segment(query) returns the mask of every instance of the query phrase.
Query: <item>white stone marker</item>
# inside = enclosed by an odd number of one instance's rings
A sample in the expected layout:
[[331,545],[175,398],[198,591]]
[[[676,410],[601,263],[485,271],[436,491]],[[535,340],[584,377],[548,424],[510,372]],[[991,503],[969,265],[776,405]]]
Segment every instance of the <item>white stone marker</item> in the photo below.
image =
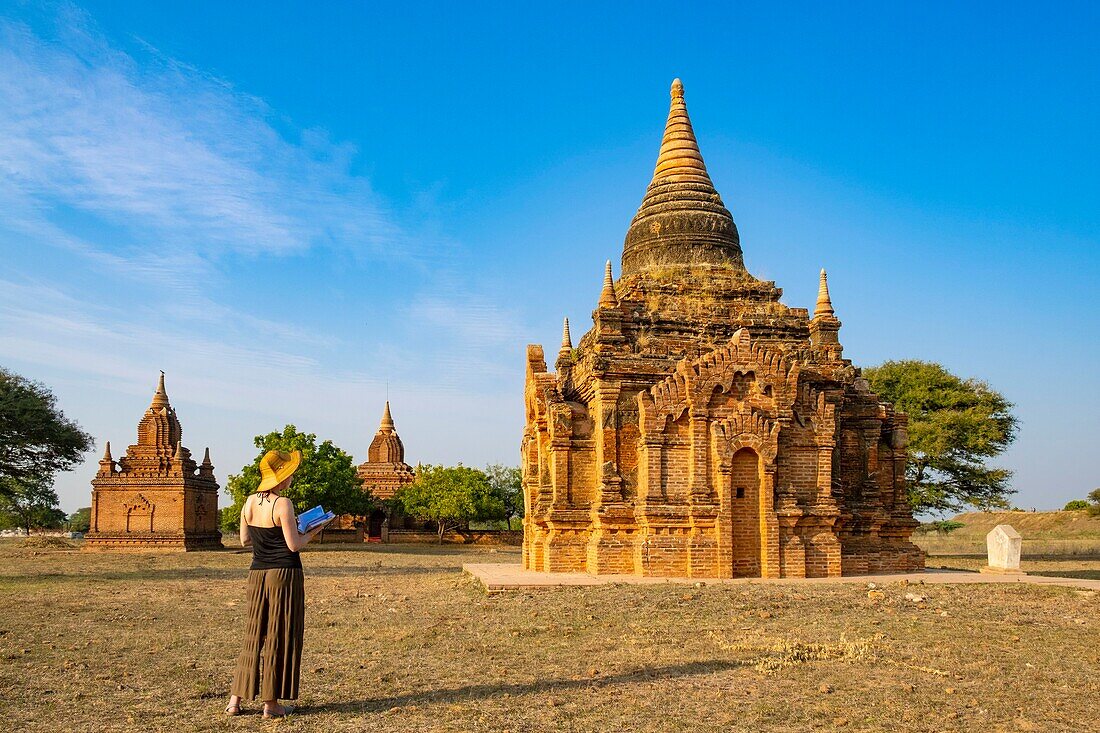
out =
[[1020,569],[1020,562],[1022,539],[1018,532],[1012,527],[1006,524],[998,525],[987,534],[988,565],[980,570],[985,573],[1024,574]]

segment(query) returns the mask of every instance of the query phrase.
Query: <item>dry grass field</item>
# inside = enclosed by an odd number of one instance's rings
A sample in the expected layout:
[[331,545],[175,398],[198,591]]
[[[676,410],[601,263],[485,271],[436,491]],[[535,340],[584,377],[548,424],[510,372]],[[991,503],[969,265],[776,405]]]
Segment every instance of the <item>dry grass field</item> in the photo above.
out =
[[[629,585],[554,589],[487,596],[458,570],[463,562],[517,559],[515,550],[414,547],[324,547],[306,552],[307,626],[301,708],[285,722],[263,722],[254,703],[237,719],[221,713],[242,627],[247,555],[232,551],[190,554],[94,554],[0,542],[0,717],[9,731],[647,731],[709,730],[1100,731],[1100,596],[1093,591],[1016,585],[890,585],[878,601],[861,585]],[[906,592],[925,596],[924,601],[905,600]]]
[[913,541],[932,555],[975,555],[984,557],[986,553],[986,534],[997,524],[1010,524],[1023,536],[1022,552],[1024,557],[1075,557],[1100,559],[1100,516],[1092,516],[1084,511],[1051,511],[1047,512],[974,512],[957,515],[951,519],[965,525],[947,534],[934,532],[913,534]]

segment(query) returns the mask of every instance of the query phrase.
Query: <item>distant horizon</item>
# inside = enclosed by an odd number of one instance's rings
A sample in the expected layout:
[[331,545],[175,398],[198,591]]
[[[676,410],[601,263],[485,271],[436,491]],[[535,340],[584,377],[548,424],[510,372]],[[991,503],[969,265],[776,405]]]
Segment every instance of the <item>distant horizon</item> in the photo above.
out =
[[576,341],[589,326],[607,259],[618,277],[624,235],[653,172],[673,78],[680,77],[707,169],[737,224],[748,272],[781,288],[788,306],[813,308],[819,269],[827,268],[845,356],[862,368],[907,357],[938,362],[961,377],[982,379],[1017,405],[1020,439],[994,463],[1014,470],[1015,506],[1054,510],[1100,486],[1100,387],[1095,327],[1099,273],[1100,54],[1093,39],[1100,8],[1083,2],[1051,9],[1019,4],[920,8],[692,5],[669,18],[659,5],[642,3],[629,15],[609,4],[366,7],[360,4],[156,7],[128,2],[17,2],[0,9],[0,348],[0,365],[50,387],[63,410],[97,439],[84,464],[57,479],[62,506],[67,513],[90,504],[90,481],[108,439],[118,457],[131,442],[163,368],[186,446],[199,455],[209,445],[220,485],[254,458],[253,437],[293,424],[364,460],[388,395],[409,463],[519,464],[524,348],[531,342],[555,351],[567,315]]

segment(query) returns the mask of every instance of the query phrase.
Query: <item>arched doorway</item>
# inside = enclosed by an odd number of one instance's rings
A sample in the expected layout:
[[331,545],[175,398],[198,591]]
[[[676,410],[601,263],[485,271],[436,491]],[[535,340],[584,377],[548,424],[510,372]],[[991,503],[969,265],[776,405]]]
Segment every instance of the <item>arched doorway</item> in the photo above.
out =
[[382,510],[376,509],[371,514],[368,521],[367,542],[382,542],[385,540],[384,533],[384,528],[386,516]]
[[732,547],[732,573],[734,577],[761,577],[761,533],[759,512],[760,508],[761,474],[759,455],[752,448],[742,448],[735,453],[731,461],[730,476],[730,495]]

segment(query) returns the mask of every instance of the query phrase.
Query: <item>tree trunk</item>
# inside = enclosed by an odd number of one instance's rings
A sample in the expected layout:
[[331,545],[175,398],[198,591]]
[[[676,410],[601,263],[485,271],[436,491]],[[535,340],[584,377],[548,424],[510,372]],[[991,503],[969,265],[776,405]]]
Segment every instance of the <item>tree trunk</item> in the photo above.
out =
[[437,527],[438,545],[441,546],[442,544],[444,535],[446,531],[446,525],[443,521],[437,522]]

